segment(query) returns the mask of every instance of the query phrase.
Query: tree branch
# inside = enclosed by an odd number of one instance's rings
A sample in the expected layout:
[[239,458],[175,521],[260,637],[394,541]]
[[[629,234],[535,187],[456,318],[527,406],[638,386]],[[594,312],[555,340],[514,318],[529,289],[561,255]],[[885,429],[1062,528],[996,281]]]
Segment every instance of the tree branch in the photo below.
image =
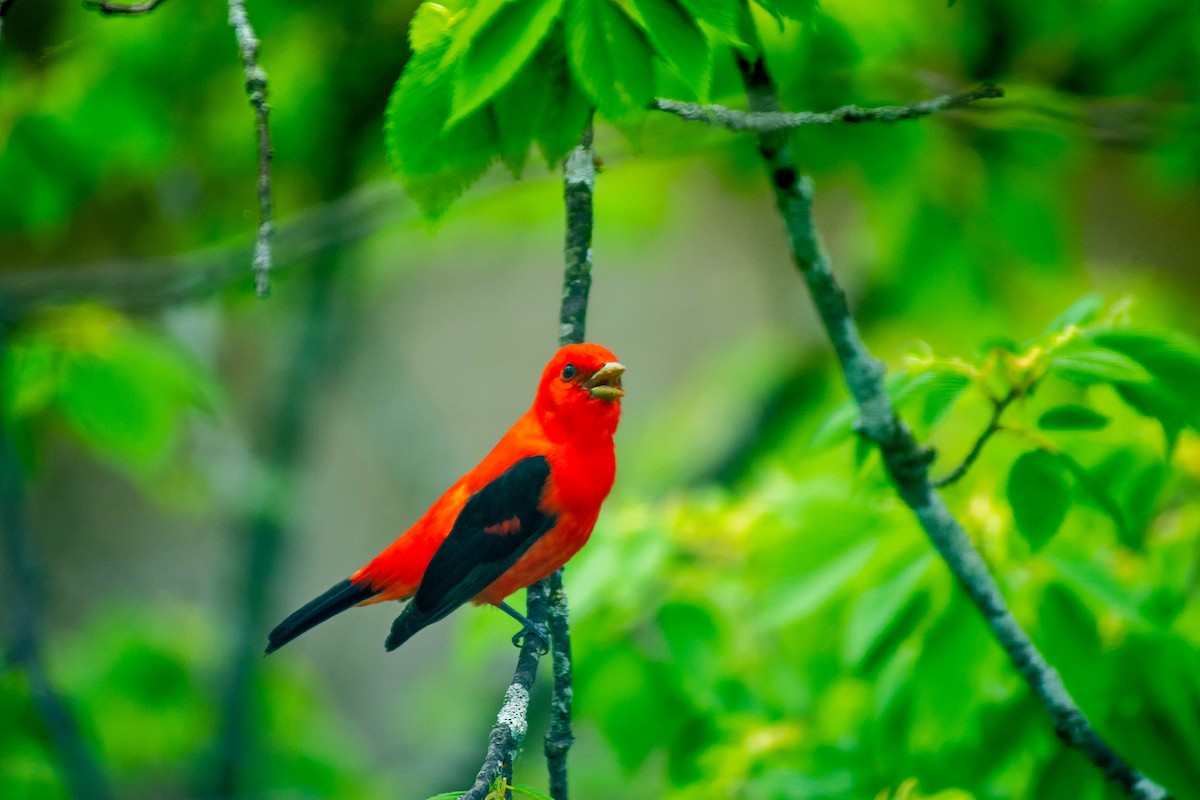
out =
[[992,84],[985,84],[975,89],[954,95],[949,94],[907,105],[866,108],[855,105],[846,105],[829,112],[820,112],[742,111],[715,105],[704,105],[659,98],[652,101],[650,108],[674,114],[686,120],[703,122],[736,131],[749,131],[767,133],[816,124],[871,122],[889,123],[922,117],[950,108],[963,106],[981,99],[999,98],[1004,96],[1004,89]]
[[112,15],[130,16],[146,14],[158,8],[166,0],[147,0],[127,5],[110,2],[110,0],[84,0],[84,6],[107,16]]
[[[559,346],[584,342],[588,299],[591,283],[591,248],[594,223],[593,200],[595,177],[595,162],[593,148],[593,123],[590,115],[579,143],[571,152],[563,166],[564,196],[566,225],[564,255],[564,273],[559,336]],[[547,579],[549,595],[548,621],[552,637],[552,661],[553,685],[549,726],[544,741],[544,751],[547,761],[551,797],[555,800],[568,800],[567,755],[574,741],[571,722],[572,708],[572,675],[568,603],[563,583],[563,570],[559,569]]]
[[[759,134],[759,148],[771,180],[777,205],[790,238],[793,255],[841,365],[846,384],[860,411],[859,433],[878,445],[886,468],[901,498],[911,509],[948,566],[979,609],[991,631],[1049,715],[1056,733],[1063,742],[1082,751],[1108,778],[1137,800],[1164,800],[1168,792],[1127,763],[1098,734],[1067,691],[1058,673],[1049,665],[1010,611],[996,583],[965,531],[928,480],[929,451],[920,446],[894,410],[883,385],[884,366],[868,352],[818,238],[812,215],[812,180],[800,174],[785,133],[773,132]],[[762,60],[752,63],[738,59],[752,112],[778,113],[778,105],[774,86]]]
[[996,433],[1002,430],[1000,419],[1007,408],[1023,392],[1018,388],[1013,386],[1004,397],[997,399],[993,398],[993,409],[989,422],[961,463],[943,477],[931,481],[931,485],[935,488],[943,488],[952,484],[964,476],[980,455],[988,440]]
[[563,583],[563,570],[559,569],[547,579],[549,594],[548,623],[552,639],[552,656],[551,661],[553,685],[548,729],[544,738],[544,752],[547,762],[550,796],[555,800],[568,800],[568,780],[567,757],[574,740],[571,721],[573,692],[572,687],[572,667],[568,605]]
[[258,168],[257,191],[259,221],[252,263],[255,280],[255,292],[260,297],[266,297],[270,293],[271,241],[273,226],[271,211],[271,187],[270,162],[272,157],[268,119],[269,108],[267,104],[267,75],[257,62],[259,44],[245,10],[244,0],[228,0],[230,25],[234,30],[245,73],[245,87],[250,103],[255,111],[258,148]]
[[591,249],[593,225],[593,197],[595,178],[593,144],[593,127],[590,116],[579,144],[570,152],[563,166],[564,198],[566,211],[565,262],[559,336],[559,345],[584,342],[588,298],[591,282]]
[[[13,442],[4,432],[0,432],[0,524],[8,576],[5,582],[10,589],[6,605],[10,617],[12,638],[6,666],[23,671],[28,683],[32,704],[40,716],[59,759],[61,771],[72,796],[84,800],[106,800],[112,796],[105,777],[85,741],[73,712],[52,683],[45,665],[41,641],[43,628],[41,579],[29,541],[22,470]],[[7,353],[7,331],[0,328],[0,362]]]
[[[484,800],[499,776],[511,785],[513,763],[526,734],[528,725],[527,716],[531,691],[536,675],[539,660],[542,653],[541,644],[536,636],[527,634],[522,644],[512,682],[505,694],[505,699],[489,738],[488,753],[473,785],[459,800]],[[535,623],[546,619],[548,596],[546,580],[528,587],[526,616]],[[505,796],[511,800],[511,793],[506,791]]]

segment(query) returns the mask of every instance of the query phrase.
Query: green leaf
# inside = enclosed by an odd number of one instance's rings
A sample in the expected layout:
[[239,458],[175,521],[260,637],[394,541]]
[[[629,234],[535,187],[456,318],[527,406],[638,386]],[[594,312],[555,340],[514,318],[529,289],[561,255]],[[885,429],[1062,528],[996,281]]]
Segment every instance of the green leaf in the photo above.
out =
[[[564,0],[485,0],[472,9],[464,23],[458,27],[444,60],[459,62],[447,127],[451,127],[485,103],[507,84],[531,58],[561,12]],[[528,91],[546,95],[547,86],[527,86]],[[470,24],[485,14],[485,19],[476,27]],[[459,55],[455,52],[461,48],[465,51]]]
[[162,453],[171,437],[174,419],[171,399],[155,391],[142,380],[144,376],[126,364],[88,355],[69,361],[59,395],[59,404],[64,416],[72,428],[87,445],[102,454],[134,467],[148,466]]
[[722,34],[732,42],[739,45],[747,44],[742,40],[741,21],[741,12],[742,0],[679,0],[694,19],[707,24]]
[[1065,519],[1069,505],[1071,484],[1065,466],[1049,452],[1033,449],[1021,455],[1014,463],[1009,474],[1006,489],[1007,498],[1012,508],[1016,527],[1034,551],[1040,549],[1055,535]]
[[1181,425],[1185,424],[1200,430],[1200,342],[1181,334],[1163,334],[1124,330],[1102,333],[1092,337],[1095,343],[1134,360],[1151,374],[1154,380],[1153,385],[1119,387],[1123,398],[1138,412],[1159,418],[1171,439]]
[[794,20],[804,22],[811,20],[816,13],[818,6],[818,0],[772,0],[773,7],[781,16]]
[[1103,300],[1099,294],[1089,294],[1082,297],[1056,317],[1047,327],[1044,334],[1053,334],[1064,330],[1071,326],[1080,326],[1092,321],[1103,307]]
[[787,624],[809,616],[833,597],[861,572],[877,549],[878,540],[867,540],[848,550],[817,569],[794,577],[787,586],[777,590],[765,604],[763,620],[771,626]]
[[922,408],[922,420],[927,427],[931,428],[941,421],[959,398],[971,381],[965,376],[959,373],[946,371],[934,373],[935,377],[927,387]]
[[1098,601],[1107,609],[1115,612],[1128,621],[1147,627],[1152,627],[1152,623],[1143,613],[1139,605],[1131,596],[1128,590],[1117,582],[1114,577],[1097,564],[1070,559],[1046,556],[1046,561],[1052,565],[1062,579],[1080,593],[1089,596]]
[[568,58],[573,73],[600,111],[612,120],[618,121],[646,108],[653,96],[653,70],[651,62],[652,49],[645,35],[612,0],[573,0],[568,15]]
[[1127,356],[1111,350],[1098,348],[1077,350],[1053,358],[1050,363],[1051,369],[1060,377],[1066,380],[1086,385],[1098,383],[1141,383],[1151,381],[1150,373],[1137,362]]
[[917,587],[932,561],[932,554],[924,553],[913,562],[881,584],[863,593],[854,604],[846,624],[843,646],[843,662],[847,664],[860,665],[875,652],[893,628],[899,628],[910,616],[905,613],[916,597]]
[[673,661],[681,670],[686,679],[692,679],[705,686],[710,686],[719,669],[721,634],[711,612],[695,603],[673,602],[663,606],[658,612],[658,623]]
[[408,32],[410,47],[414,54],[423,52],[436,45],[448,32],[458,16],[439,3],[425,2],[418,6],[413,16]]
[[1073,404],[1068,404],[1049,409],[1039,417],[1038,426],[1044,430],[1086,430],[1091,431],[1103,429],[1109,423],[1109,418],[1087,407]]
[[687,9],[677,0],[630,0],[632,6],[645,22],[647,34],[655,49],[693,91],[698,99],[706,99],[712,72],[711,52],[706,38]]
[[526,71],[533,70],[550,89],[545,95],[545,105],[535,138],[550,169],[556,169],[572,148],[578,144],[591,113],[592,103],[574,77],[568,64],[564,41],[565,37],[560,25],[548,38],[532,63],[526,66]]
[[525,798],[528,800],[554,800],[551,796],[529,786],[521,784],[513,784],[511,788],[514,798]]
[[525,65],[511,82],[499,92],[493,100],[491,107],[497,130],[501,159],[516,179],[521,176],[529,151],[540,129],[552,121],[548,118],[549,101],[554,87],[548,85],[540,53],[535,58]]
[[449,130],[443,130],[449,115],[452,85],[450,70],[441,66],[449,45],[449,38],[444,35],[440,41],[410,59],[390,98],[386,114],[386,133],[389,162],[405,189],[430,220],[440,217],[463,191],[485,173],[498,150],[497,135],[491,116],[481,111],[467,117]]

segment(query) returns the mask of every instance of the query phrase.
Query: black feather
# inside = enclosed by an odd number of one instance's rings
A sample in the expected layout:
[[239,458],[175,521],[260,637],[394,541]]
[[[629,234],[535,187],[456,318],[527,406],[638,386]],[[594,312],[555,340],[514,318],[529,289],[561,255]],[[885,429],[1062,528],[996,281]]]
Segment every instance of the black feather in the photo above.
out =
[[269,654],[313,627],[347,609],[374,596],[378,592],[366,584],[356,584],[347,579],[340,582],[293,613],[271,631],[268,635],[268,644],[265,652]]
[[393,650],[422,628],[445,617],[491,584],[507,570],[544,534],[554,526],[557,519],[540,508],[541,496],[550,477],[550,464],[544,456],[532,456],[520,460],[469,498],[446,538],[434,553],[413,600],[396,619],[386,642],[386,649]]

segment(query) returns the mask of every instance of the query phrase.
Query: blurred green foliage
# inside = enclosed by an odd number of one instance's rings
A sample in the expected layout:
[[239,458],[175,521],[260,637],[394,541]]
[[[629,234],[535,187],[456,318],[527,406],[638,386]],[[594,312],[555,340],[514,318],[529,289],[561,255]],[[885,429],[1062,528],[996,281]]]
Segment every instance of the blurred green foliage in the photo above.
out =
[[[934,474],[945,475],[968,454],[1000,399],[1015,391],[999,431],[947,497],[995,572],[1016,613],[1099,729],[1130,759],[1185,800],[1200,797],[1200,438],[1200,345],[1194,340],[1197,245],[1191,217],[1200,169],[1200,7],[1180,0],[1051,3],[960,0],[954,6],[811,0],[558,0],[325,4],[272,1],[251,7],[271,85],[277,208],[307,209],[386,173],[385,152],[412,199],[436,217],[497,161],[522,176],[533,146],[552,164],[570,149],[592,104],[654,168],[620,184],[631,221],[674,174],[697,166],[717,173],[728,195],[762,190],[752,143],[646,112],[652,95],[740,104],[732,53],[760,46],[790,110],[896,103],[991,79],[1008,89],[1004,103],[905,125],[810,128],[793,134],[797,150],[831,200],[836,265],[859,277],[858,309],[872,345],[888,358],[894,401],[939,454]],[[853,415],[827,359],[777,335],[727,343],[725,356],[669,401],[652,424],[623,430],[622,481],[593,541],[567,573],[575,615],[578,730],[603,744],[572,756],[580,797],[981,799],[1115,796],[1088,762],[1058,745],[1044,716],[888,486],[875,456],[852,436]],[[223,6],[168,2],[146,19],[102,19],[69,5],[16,1],[0,42],[0,268],[188,251],[249,237],[254,199],[252,126]],[[33,315],[12,335],[4,361],[5,424],[33,471],[64,436],[152,492],[164,466],[188,457],[189,426],[224,401],[220,381],[171,335],[92,304]],[[214,609],[128,609],[117,604],[53,643],[51,668],[123,796],[185,796],[201,783],[219,718],[223,622]],[[255,792],[302,797],[411,796],[402,770],[380,769],[317,677],[277,658],[266,666]],[[65,797],[51,745],[20,672],[0,673],[0,786],[5,797]],[[1123,225],[1137,231],[1143,250],[1111,253],[1087,237]],[[504,200],[455,209],[479,226],[509,219]],[[536,723],[517,777],[537,755]],[[464,662],[477,665],[478,643],[466,640]]]

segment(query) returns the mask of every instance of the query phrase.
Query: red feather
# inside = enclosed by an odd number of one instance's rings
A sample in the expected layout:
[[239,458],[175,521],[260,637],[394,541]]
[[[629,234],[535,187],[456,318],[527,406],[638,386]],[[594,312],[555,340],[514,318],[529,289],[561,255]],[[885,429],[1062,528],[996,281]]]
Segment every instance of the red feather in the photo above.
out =
[[[609,350],[593,343],[562,347],[544,369],[532,405],[475,468],[458,480],[405,532],[365,566],[349,577],[350,592],[343,581],[271,631],[269,652],[349,605],[408,599],[418,592],[434,555],[454,529],[457,542],[453,555],[469,563],[456,564],[455,574],[464,566],[489,577],[501,562],[486,562],[496,556],[492,547],[469,547],[477,535],[509,538],[536,537],[520,555],[471,599],[475,604],[499,604],[510,594],[547,576],[567,562],[588,540],[615,477],[613,438],[620,417],[620,376],[624,369]],[[551,526],[543,532],[522,530],[521,509],[506,510],[502,496],[495,512],[500,515],[475,531],[465,531],[465,520],[455,527],[467,502],[524,459],[542,457],[550,468],[536,508],[526,509]]]

